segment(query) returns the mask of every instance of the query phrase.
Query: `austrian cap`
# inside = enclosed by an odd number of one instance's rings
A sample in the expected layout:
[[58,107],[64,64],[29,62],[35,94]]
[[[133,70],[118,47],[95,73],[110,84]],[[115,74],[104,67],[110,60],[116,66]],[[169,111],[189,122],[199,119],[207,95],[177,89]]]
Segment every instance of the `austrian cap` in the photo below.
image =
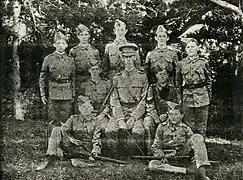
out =
[[76,29],[77,32],[80,33],[84,32],[85,31],[90,32],[90,29],[86,26],[82,24],[79,24]]
[[67,42],[68,38],[61,32],[59,31],[55,33],[54,38],[54,42],[55,42],[61,39],[64,40],[66,40]]
[[157,35],[159,32],[163,32],[167,33],[168,32],[164,27],[163,25],[159,25],[157,28],[156,33]]

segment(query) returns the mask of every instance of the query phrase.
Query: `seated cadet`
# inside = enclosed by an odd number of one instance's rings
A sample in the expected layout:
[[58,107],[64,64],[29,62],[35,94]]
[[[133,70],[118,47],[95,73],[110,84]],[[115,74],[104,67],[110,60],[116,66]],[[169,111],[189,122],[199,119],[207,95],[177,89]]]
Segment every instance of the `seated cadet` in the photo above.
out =
[[116,74],[113,79],[113,90],[110,99],[110,104],[112,111],[112,117],[109,121],[106,127],[105,131],[107,139],[107,145],[111,150],[115,154],[118,149],[120,150],[119,155],[128,155],[130,156],[135,153],[141,152],[144,147],[144,143],[145,133],[143,118],[144,118],[146,105],[145,104],[146,97],[148,86],[148,82],[146,74],[140,71],[136,68],[134,63],[136,59],[136,52],[138,48],[135,44],[129,43],[120,47],[121,55],[125,65],[125,70],[121,72]]
[[[58,159],[63,158],[65,154],[69,157],[81,156],[83,155],[87,156],[88,154],[93,155],[89,158],[93,160],[92,156],[100,155],[101,151],[101,143],[99,123],[92,113],[93,109],[91,102],[88,98],[83,96],[78,96],[78,102],[80,114],[73,115],[60,127],[58,126],[53,128],[51,135],[49,139],[48,148],[46,154],[47,159],[44,163],[37,167],[37,170],[42,170],[46,168],[52,164]],[[92,162],[86,163],[85,161],[81,162],[81,166],[92,166]],[[77,166],[80,160],[76,159],[72,159],[72,165]]]
[[208,158],[206,146],[204,142],[204,137],[199,134],[193,134],[191,128],[185,124],[181,122],[183,116],[181,113],[178,105],[174,103],[169,103],[170,107],[168,114],[168,120],[165,122],[160,124],[157,129],[154,142],[151,148],[154,156],[164,158],[162,157],[166,157],[164,150],[169,149],[174,151],[173,155],[177,155],[182,156],[189,155],[193,154],[195,163],[193,168],[188,168],[182,167],[172,166],[164,162],[168,161],[166,159],[160,160],[162,161],[157,160],[153,160],[149,162],[148,170],[156,172],[164,172],[185,173],[183,174],[190,173],[195,173],[200,179],[205,180],[210,180],[206,175],[206,167],[209,167],[210,165]]

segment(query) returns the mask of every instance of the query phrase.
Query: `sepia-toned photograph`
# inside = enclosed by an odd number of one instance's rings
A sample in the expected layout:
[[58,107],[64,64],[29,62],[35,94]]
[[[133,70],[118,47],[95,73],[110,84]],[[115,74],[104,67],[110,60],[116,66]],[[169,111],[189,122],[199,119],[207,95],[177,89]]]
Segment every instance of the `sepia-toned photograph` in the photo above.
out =
[[1,78],[1,179],[6,180],[243,180],[243,0],[2,0],[0,4],[1,36],[0,46]]

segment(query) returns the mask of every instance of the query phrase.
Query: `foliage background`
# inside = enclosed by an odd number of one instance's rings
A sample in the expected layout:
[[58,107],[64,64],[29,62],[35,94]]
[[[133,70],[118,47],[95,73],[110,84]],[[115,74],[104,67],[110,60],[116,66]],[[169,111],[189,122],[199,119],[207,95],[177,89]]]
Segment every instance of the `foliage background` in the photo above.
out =
[[[243,33],[242,19],[231,11],[216,5],[208,0],[185,0],[175,1],[169,4],[161,0],[145,0],[131,1],[123,0],[117,1],[113,0],[104,5],[101,1],[95,0],[31,0],[22,2],[21,21],[27,25],[27,35],[23,40],[18,49],[20,60],[21,90],[28,101],[27,108],[27,117],[34,119],[41,117],[38,83],[38,78],[42,62],[45,56],[53,52],[52,43],[52,39],[57,28],[70,36],[69,45],[67,51],[78,43],[75,33],[75,28],[80,22],[90,27],[92,34],[91,44],[99,49],[102,58],[105,45],[114,39],[113,26],[114,21],[118,18],[126,22],[129,31],[126,38],[136,43],[140,46],[140,52],[143,62],[148,51],[154,48],[155,44],[152,31],[157,25],[162,24],[169,30],[170,34],[169,44],[176,48],[180,60],[184,55],[183,50],[183,46],[178,37],[189,28],[196,24],[201,24],[204,26],[187,36],[198,38],[204,47],[207,39],[214,39],[216,43],[215,47],[209,46],[207,50],[209,62],[214,72],[213,76],[214,80],[213,85],[213,99],[211,104],[210,111],[208,134],[231,139],[240,138],[242,134],[241,126],[243,120],[234,115],[234,95],[239,88],[235,72],[238,62],[236,56],[238,52],[237,47],[241,48]],[[13,14],[12,7],[13,1],[1,1],[1,32],[1,59],[3,100],[4,106],[3,111],[4,117],[11,116],[12,92],[13,87],[11,78],[13,70],[12,59],[12,43],[16,36],[11,25],[11,18]],[[235,0],[227,1],[238,6],[239,1]],[[33,109],[33,107],[40,107]]]

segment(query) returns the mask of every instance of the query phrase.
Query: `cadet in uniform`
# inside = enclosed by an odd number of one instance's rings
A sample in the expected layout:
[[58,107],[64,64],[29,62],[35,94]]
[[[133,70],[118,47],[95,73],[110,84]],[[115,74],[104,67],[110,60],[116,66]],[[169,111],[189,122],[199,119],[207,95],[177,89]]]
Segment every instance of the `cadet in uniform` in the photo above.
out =
[[[127,31],[126,25],[125,23],[118,19],[115,21],[114,28],[114,32],[116,36],[115,41],[106,45],[105,50],[103,61],[103,67],[105,67],[105,72],[108,72],[108,79],[112,80],[113,78],[116,74],[117,73],[123,70],[124,70],[124,63],[122,60],[121,56],[121,52],[119,51],[119,47],[127,43],[129,43],[128,42],[125,36],[128,30]],[[136,58],[135,65],[136,67],[140,66],[140,59],[138,51],[136,53]]]
[[145,63],[145,66],[147,70],[147,72],[151,72],[151,76],[152,76],[150,81],[153,83],[155,82],[156,78],[155,74],[159,66],[159,69],[164,69],[167,74],[166,73],[167,78],[166,82],[167,86],[171,86],[174,87],[175,85],[175,68],[178,62],[178,58],[176,53],[168,48],[166,43],[169,39],[168,35],[167,34],[167,30],[162,26],[164,25],[159,25],[156,31],[156,34],[155,39],[157,42],[157,47],[152,51],[148,52]]
[[72,102],[75,96],[75,66],[73,58],[69,56],[64,52],[68,45],[66,37],[62,33],[58,32],[55,36],[54,41],[55,41],[53,45],[56,49],[55,52],[45,57],[41,70],[39,81],[41,99],[44,105],[48,103],[49,109],[49,119],[53,124],[60,125],[61,122],[65,122],[67,118],[71,116],[72,110]]
[[[138,48],[135,44],[128,43],[120,47],[122,58],[125,64],[125,70],[117,74],[113,79],[113,91],[110,98],[110,104],[112,111],[112,117],[109,122],[105,130],[106,134],[108,147],[113,147],[111,148],[115,154],[119,143],[119,147],[121,155],[133,155],[131,154],[141,151],[143,149],[145,132],[143,124],[143,119],[145,112],[146,105],[145,104],[148,85],[148,81],[145,73],[141,72],[135,68],[134,63],[136,59],[136,52]],[[124,153],[127,149],[128,154]],[[140,149],[136,146],[138,145]]]
[[199,57],[198,52],[199,49],[197,40],[191,38],[187,43],[185,48],[188,56],[184,59],[179,62],[177,68],[177,86],[181,89],[182,93],[182,97],[184,116],[184,122],[192,128],[195,133],[199,133],[205,136],[206,134],[207,122],[208,114],[208,110],[211,97],[211,88],[212,84],[211,77],[211,71],[206,59]]
[[91,76],[88,80],[88,81],[81,83],[78,94],[81,94],[90,98],[94,107],[94,111],[98,113],[100,110],[101,106],[109,92],[111,87],[111,83],[109,80],[103,79],[100,75],[102,72],[102,70],[99,63],[97,63],[89,68],[89,72]]
[[76,82],[77,92],[80,85],[80,84],[86,80],[89,76],[89,72],[88,69],[92,66],[100,62],[100,60],[99,51],[95,48],[91,46],[89,42],[90,36],[90,32],[89,28],[82,24],[81,24],[76,27],[77,35],[77,36],[80,42],[78,43],[80,44],[75,47],[73,47],[70,51],[70,55],[74,58],[75,62],[76,74]]
[[[193,173],[201,179],[204,180],[210,180],[206,175],[206,168],[210,166],[208,158],[206,146],[204,142],[204,137],[200,134],[193,134],[191,128],[185,124],[181,122],[183,115],[181,114],[179,105],[174,103],[169,102],[168,105],[169,109],[168,116],[168,120],[160,124],[157,129],[155,139],[153,144],[152,149],[154,156],[164,158],[171,156],[180,155],[178,156],[193,155],[196,162],[188,168],[172,166],[166,163],[167,159],[163,159],[163,161],[156,160],[152,160],[149,164],[148,168],[150,171],[161,172],[168,171],[166,172],[182,173],[186,174],[187,173]],[[171,151],[170,155],[165,153],[166,149]]]
[[[91,102],[88,97],[82,96],[78,96],[78,102],[80,114],[76,114],[71,116],[66,122],[66,123],[61,126],[57,126],[52,129],[51,135],[49,139],[48,148],[46,154],[47,160],[37,167],[37,170],[42,170],[53,164],[56,160],[64,157],[65,155],[69,157],[74,157],[78,155],[81,156],[85,154],[90,154],[94,156],[100,155],[101,151],[101,147],[100,128],[98,120],[94,117],[92,113],[93,109]],[[79,164],[83,166],[88,166],[93,165],[84,161],[80,164],[78,160],[74,158],[75,159],[71,159],[74,166],[76,166]]]

